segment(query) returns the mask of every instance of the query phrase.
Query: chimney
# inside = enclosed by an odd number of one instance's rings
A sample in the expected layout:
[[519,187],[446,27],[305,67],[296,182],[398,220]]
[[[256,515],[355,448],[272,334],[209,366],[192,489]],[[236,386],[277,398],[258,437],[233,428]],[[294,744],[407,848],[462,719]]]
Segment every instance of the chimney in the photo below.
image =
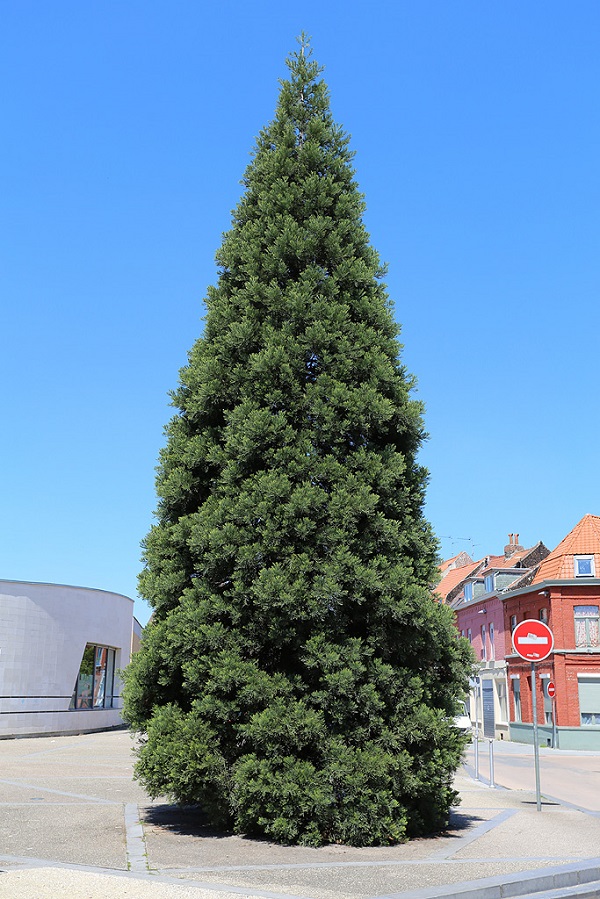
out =
[[519,533],[514,534],[510,533],[508,536],[509,538],[509,542],[504,548],[504,554],[507,559],[517,552],[521,551],[525,548],[519,544]]

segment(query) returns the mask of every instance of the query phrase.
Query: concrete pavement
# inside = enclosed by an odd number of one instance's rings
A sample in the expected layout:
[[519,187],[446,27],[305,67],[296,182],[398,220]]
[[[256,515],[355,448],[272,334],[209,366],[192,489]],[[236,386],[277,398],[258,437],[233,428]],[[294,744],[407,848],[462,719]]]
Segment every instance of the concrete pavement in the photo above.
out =
[[[122,899],[241,899],[431,899],[435,896],[489,899],[530,894],[535,887],[537,897],[600,896],[600,886],[583,887],[578,881],[600,882],[600,815],[545,799],[541,814],[536,811],[535,794],[530,790],[491,789],[462,769],[455,781],[462,798],[446,834],[393,847],[356,849],[337,845],[318,849],[279,846],[267,842],[214,833],[198,825],[193,816],[160,800],[150,801],[132,778],[132,739],[125,730],[99,734],[0,741],[0,899],[47,899],[67,890],[69,897]],[[600,755],[592,763],[600,769]]]
[[[600,752],[588,751],[566,751],[542,747],[539,749],[541,790],[548,798],[552,797],[561,803],[585,810],[591,814],[600,812]],[[507,788],[518,790],[535,790],[534,746],[494,740],[493,748],[495,781]],[[489,740],[480,740],[479,770],[483,778],[488,782],[490,775]],[[473,743],[466,752],[467,762],[474,774],[475,762]]]

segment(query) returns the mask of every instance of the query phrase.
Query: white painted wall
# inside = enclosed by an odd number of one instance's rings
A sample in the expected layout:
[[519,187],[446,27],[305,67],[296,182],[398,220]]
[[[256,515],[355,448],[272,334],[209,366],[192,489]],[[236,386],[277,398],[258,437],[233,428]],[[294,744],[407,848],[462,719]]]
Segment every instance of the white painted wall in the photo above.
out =
[[115,709],[69,710],[70,701],[86,643],[108,646],[116,650],[115,668],[125,668],[130,658],[133,621],[133,600],[122,595],[96,589],[50,584],[40,584],[0,580],[0,737],[47,733],[65,733],[101,729],[121,724],[120,680],[115,683]]

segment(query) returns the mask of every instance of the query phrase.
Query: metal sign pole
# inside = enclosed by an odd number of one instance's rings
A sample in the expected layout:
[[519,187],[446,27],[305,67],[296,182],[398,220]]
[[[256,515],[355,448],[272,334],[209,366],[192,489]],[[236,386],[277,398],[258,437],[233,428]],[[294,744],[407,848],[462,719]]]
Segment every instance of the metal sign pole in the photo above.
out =
[[475,774],[476,780],[480,780],[479,773],[479,717],[478,719],[479,702],[480,678],[477,676],[475,683]]
[[531,661],[531,679],[532,701],[533,731],[535,769],[536,799],[537,811],[541,812],[540,768],[539,757],[538,734],[537,711],[537,689],[535,667],[535,662]]
[[537,710],[537,689],[535,667],[535,661],[542,661],[552,654],[554,647],[554,635],[546,623],[536,619],[526,619],[514,627],[512,639],[514,650],[520,657],[531,662],[531,681],[532,703],[533,731],[536,789],[537,811],[541,812],[541,802]]
[[493,740],[489,740],[489,758],[490,780],[490,788],[495,788],[494,767],[494,757]]

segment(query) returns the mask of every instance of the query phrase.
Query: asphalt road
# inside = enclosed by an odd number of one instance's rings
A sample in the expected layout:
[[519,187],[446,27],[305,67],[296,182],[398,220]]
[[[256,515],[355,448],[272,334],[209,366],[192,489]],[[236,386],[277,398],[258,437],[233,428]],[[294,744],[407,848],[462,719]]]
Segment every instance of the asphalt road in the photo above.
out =
[[[540,764],[540,787],[542,796],[550,800],[555,799],[563,803],[582,810],[600,813],[600,752],[555,750],[542,747],[539,752]],[[535,791],[535,766],[533,746],[502,741],[492,741],[494,777],[495,784],[512,790]],[[479,775],[485,783],[490,782],[490,740],[479,740]],[[470,744],[465,757],[469,768],[475,770],[474,744]]]

